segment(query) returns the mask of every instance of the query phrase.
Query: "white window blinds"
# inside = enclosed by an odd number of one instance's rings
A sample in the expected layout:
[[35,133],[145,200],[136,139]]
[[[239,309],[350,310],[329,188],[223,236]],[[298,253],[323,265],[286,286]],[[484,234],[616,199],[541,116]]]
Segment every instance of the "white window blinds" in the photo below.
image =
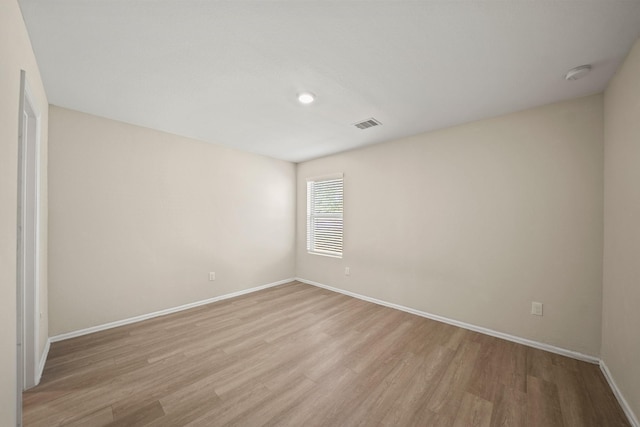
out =
[[343,175],[339,174],[320,178],[311,178],[307,180],[307,249],[309,253],[339,257],[342,258],[343,246]]

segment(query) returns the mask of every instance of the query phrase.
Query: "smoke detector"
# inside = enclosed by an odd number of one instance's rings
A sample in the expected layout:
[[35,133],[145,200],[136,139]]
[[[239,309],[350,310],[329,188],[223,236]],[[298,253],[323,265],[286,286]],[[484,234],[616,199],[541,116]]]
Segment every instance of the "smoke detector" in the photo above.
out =
[[565,79],[570,81],[577,80],[587,75],[591,70],[592,66],[588,64],[584,65],[573,68],[566,73],[565,78]]

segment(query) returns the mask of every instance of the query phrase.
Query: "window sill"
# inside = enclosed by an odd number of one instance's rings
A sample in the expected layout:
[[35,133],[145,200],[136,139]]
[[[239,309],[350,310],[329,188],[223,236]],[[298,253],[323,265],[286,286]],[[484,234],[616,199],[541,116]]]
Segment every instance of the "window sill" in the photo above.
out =
[[316,255],[333,258],[341,259],[344,257],[341,255],[330,254],[328,253],[316,252],[308,251],[307,253],[312,255]]

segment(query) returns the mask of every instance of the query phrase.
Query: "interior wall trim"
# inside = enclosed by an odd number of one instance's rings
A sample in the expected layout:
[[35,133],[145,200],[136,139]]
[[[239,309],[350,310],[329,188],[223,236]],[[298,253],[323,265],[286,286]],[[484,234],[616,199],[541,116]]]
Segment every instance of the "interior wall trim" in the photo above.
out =
[[41,356],[38,367],[36,372],[35,383],[36,386],[40,383],[46,362],[50,348],[51,340],[51,338],[48,338],[46,342],[45,347]]
[[145,314],[112,322],[57,335],[50,337],[49,340],[52,343],[89,334],[96,332],[114,328],[173,313],[204,305],[231,298],[262,290],[268,288],[291,282],[295,280],[294,278],[288,278],[282,280],[250,288],[235,292],[214,297],[190,303]]

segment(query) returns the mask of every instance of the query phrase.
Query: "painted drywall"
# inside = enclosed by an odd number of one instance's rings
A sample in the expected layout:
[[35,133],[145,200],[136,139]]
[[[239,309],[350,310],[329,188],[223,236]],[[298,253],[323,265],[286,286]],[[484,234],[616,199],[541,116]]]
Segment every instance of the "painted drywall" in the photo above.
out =
[[[62,108],[50,106],[49,184],[50,188],[50,257],[49,298],[51,335],[61,334],[157,311],[293,277],[295,272],[295,164],[98,117]],[[209,272],[216,272],[216,281],[208,281]]]
[[636,416],[640,416],[640,340],[638,330],[640,323],[640,312],[637,306],[640,301],[640,264],[638,259],[640,249],[640,45],[638,41],[606,90],[604,98],[604,151],[605,155],[604,172],[604,247],[602,357],[622,393]]
[[[600,345],[602,256],[603,142],[603,96],[595,95],[420,135],[298,164],[297,173],[297,271],[298,277],[408,307],[590,355],[599,355]],[[336,259],[305,252],[306,178],[337,172],[344,172],[344,258]],[[544,317],[530,315],[531,301],[544,303]],[[343,274],[348,265],[350,276]]]
[[40,187],[41,191],[40,266],[40,309],[43,314],[40,324],[40,344],[39,353],[41,355],[48,336],[47,315],[47,119],[47,99],[36,62],[18,4],[15,0],[1,0],[0,5],[0,326],[0,410],[0,419],[3,425],[16,425],[16,365],[16,255],[18,132],[20,77],[21,69],[26,71],[27,77],[41,113],[42,132],[41,139],[41,176]]

